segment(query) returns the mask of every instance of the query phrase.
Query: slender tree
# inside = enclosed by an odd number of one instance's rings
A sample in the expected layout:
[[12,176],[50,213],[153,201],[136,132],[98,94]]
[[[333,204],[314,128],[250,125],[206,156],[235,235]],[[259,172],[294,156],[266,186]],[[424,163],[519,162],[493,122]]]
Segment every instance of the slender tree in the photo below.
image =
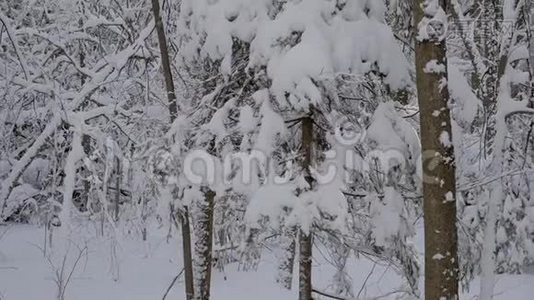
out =
[[[312,231],[310,227],[309,232],[306,232],[301,229],[299,233],[299,300],[312,300]],[[302,169],[304,177],[309,186],[309,190],[313,189],[314,181],[309,169],[312,167],[312,156],[314,144],[313,133],[313,119],[310,117],[306,117],[302,120],[301,129],[301,137]]]
[[196,280],[195,285],[196,289],[195,300],[210,300],[212,261],[213,227],[214,202],[216,193],[207,187],[202,187],[201,189],[204,199],[196,199],[196,210],[194,214],[195,218],[194,223],[195,243],[194,247],[195,257],[195,270]]
[[[178,113],[176,95],[170,63],[169,54],[163,22],[160,13],[159,0],[152,0],[152,9],[153,11],[161,56],[162,66],[168,101],[169,102],[168,106],[171,124],[175,121]],[[183,207],[181,212],[178,213],[178,218],[181,222],[183,250],[183,254],[185,281],[185,285],[186,299],[189,300],[193,299],[194,295],[193,272],[191,236],[188,208],[187,207]]]
[[279,259],[278,272],[276,280],[282,287],[286,289],[291,290],[292,286],[294,265],[296,253],[296,232],[295,228],[283,228],[281,234],[280,243],[283,249]]
[[425,1],[418,0],[414,6],[414,13],[418,31],[415,50],[416,60],[417,91],[420,111],[421,137],[424,179],[423,183],[425,234],[425,299],[431,300],[446,299],[458,299],[458,269],[456,213],[455,162],[452,139],[450,112],[448,107],[449,99],[449,94],[447,86],[447,67],[445,34],[446,10],[450,2],[446,0]]
[[[529,52],[529,69],[531,80],[532,82],[534,79],[534,5],[529,1],[525,1],[525,11],[527,22],[527,33]],[[534,90],[532,90],[532,96],[534,96]],[[531,88],[533,87],[531,83]]]

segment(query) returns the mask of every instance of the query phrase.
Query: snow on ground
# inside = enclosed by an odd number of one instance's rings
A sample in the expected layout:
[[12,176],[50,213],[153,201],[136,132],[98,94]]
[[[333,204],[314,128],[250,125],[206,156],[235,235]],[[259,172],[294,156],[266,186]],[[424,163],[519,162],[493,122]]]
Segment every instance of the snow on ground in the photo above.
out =
[[[181,256],[178,250],[178,241],[170,240],[168,244],[165,235],[152,236],[147,246],[138,241],[123,239],[119,244],[116,255],[119,259],[119,278],[115,282],[112,270],[111,239],[94,238],[88,241],[75,240],[82,248],[87,241],[88,253],[81,259],[67,288],[65,300],[115,300],[119,299],[138,300],[162,299],[167,288],[182,268]],[[57,299],[57,289],[53,279],[53,269],[44,257],[42,250],[45,230],[29,226],[17,226],[11,228],[7,234],[0,242],[0,300],[49,300]],[[271,280],[266,280],[265,273],[248,272],[244,273],[230,269],[224,274],[215,271],[213,282],[213,300],[232,299],[273,299],[272,297],[282,300],[295,298],[291,294],[280,290]],[[169,293],[166,299],[184,299],[183,278],[181,278]],[[78,253],[76,246],[72,245],[69,251],[70,255],[67,261],[67,273],[69,272]],[[65,253],[65,245],[54,245],[54,252]],[[52,260],[56,265],[61,266],[63,255],[59,254]],[[268,263],[265,267],[261,263],[260,268],[272,273]]]
[[[66,289],[65,300],[122,300],[151,300],[161,299],[167,288],[182,267],[182,260],[179,248],[180,242],[174,238],[167,241],[165,230],[152,230],[149,240],[146,244],[132,238],[120,238],[117,244],[110,238],[96,238],[85,230],[77,229],[68,241],[55,236],[50,263],[43,255],[44,237],[44,229],[26,225],[17,225],[9,227],[1,226],[0,234],[9,229],[0,241],[0,300],[57,300],[57,289],[54,279],[54,270],[61,266],[68,248],[68,254],[65,266],[65,277],[69,273],[79,252],[77,246],[81,248],[87,247],[73,273],[72,278]],[[279,288],[274,279],[276,273],[274,256],[267,250],[256,271],[242,272],[237,270],[237,265],[230,265],[222,272],[214,269],[212,293],[212,300],[261,300],[286,300],[298,298],[296,290],[290,292]],[[368,299],[374,296],[385,295],[399,286],[399,276],[387,266],[375,265],[370,261],[363,258],[357,261],[352,258],[348,270],[356,294],[360,293],[360,299]],[[496,299],[530,299],[534,291],[534,277],[529,275],[499,277],[496,289]],[[325,291],[331,288],[333,269],[326,262],[328,255],[325,250],[316,248],[314,267],[314,286]],[[167,299],[184,299],[183,281],[181,277],[168,294]],[[371,270],[375,270],[367,279],[365,288],[361,289],[362,284],[368,276]],[[477,299],[471,295],[464,295],[463,299]],[[476,283],[471,290],[478,290]],[[112,249],[116,244],[114,256]],[[91,239],[80,237],[93,236]],[[380,299],[394,299],[385,297]]]

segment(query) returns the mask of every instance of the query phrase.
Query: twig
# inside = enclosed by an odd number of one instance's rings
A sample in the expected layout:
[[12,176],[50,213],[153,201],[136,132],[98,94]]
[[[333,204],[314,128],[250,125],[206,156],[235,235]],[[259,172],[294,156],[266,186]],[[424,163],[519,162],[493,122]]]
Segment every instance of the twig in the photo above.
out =
[[350,299],[339,297],[341,296],[332,295],[322,291],[320,291],[316,289],[312,289],[312,293],[313,292],[320,295],[330,298],[338,300],[348,300]]
[[401,118],[405,118],[405,119],[414,117],[415,116],[418,114],[419,114],[419,110],[409,115],[404,116]]
[[488,184],[501,179],[505,177],[511,176],[518,175],[526,174],[534,172],[534,169],[524,169],[522,170],[514,170],[504,173],[492,178],[490,178],[485,181],[480,181],[471,185],[467,186],[467,184],[461,185],[457,187],[457,192],[462,192],[471,190]]
[[394,37],[400,42],[404,44],[409,49],[413,52],[415,51],[415,49],[411,44],[411,43],[406,40],[396,33],[394,33]]
[[6,30],[7,35],[11,42],[13,46],[16,55],[19,61],[19,63],[24,74],[25,79],[27,80],[29,79],[29,75],[26,64],[25,60],[20,52],[20,50],[15,40],[15,34],[13,33],[11,28],[8,23],[8,18],[1,11],[0,13],[0,21],[4,26]]
[[62,291],[62,298],[64,298],[65,291],[67,286],[68,285],[77,266],[80,260],[83,256],[84,252],[87,252],[88,250],[87,246],[86,246],[80,250],[81,249],[77,246],[79,251],[78,255],[68,275],[64,284],[64,287]]
[[162,300],[165,300],[166,298],[166,297],[178,279],[184,271],[184,269],[183,267],[179,274],[175,276],[171,283],[168,287],[165,293],[162,298]]
[[[6,236],[8,232],[11,228],[11,226],[7,226],[5,230],[4,231],[0,233],[0,240],[1,240]],[[0,225],[3,225],[1,222]],[[6,223],[5,225],[7,225]]]
[[350,196],[358,198],[363,198],[367,196],[367,194],[363,193],[353,193],[345,191],[342,191],[342,194],[346,196]]
[[[69,240],[70,244],[63,255],[61,266],[56,266],[53,261],[51,255],[45,255],[45,258],[52,270],[54,274],[54,278],[52,278],[58,289],[58,300],[65,300],[65,292],[79,263],[85,252],[87,256],[88,248],[86,245],[83,249],[77,245]],[[73,244],[77,247],[79,252],[75,260],[71,266],[67,266],[68,258],[70,251],[70,245]],[[41,250],[44,254],[45,253],[44,249],[38,245],[31,244]],[[67,270],[68,267],[71,270]]]
[[367,283],[367,282],[373,273],[376,267],[377,263],[375,262],[370,272],[369,273],[366,277],[357,295],[357,298],[359,298]]

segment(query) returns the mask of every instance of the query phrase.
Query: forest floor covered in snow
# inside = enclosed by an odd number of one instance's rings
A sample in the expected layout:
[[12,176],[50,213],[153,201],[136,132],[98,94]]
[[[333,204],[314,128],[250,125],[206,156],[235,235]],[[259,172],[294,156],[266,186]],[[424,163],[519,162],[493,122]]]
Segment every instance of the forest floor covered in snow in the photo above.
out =
[[[5,232],[0,240],[0,300],[51,300],[58,299],[58,281],[64,288],[64,300],[122,300],[155,300],[162,299],[171,283],[182,268],[182,258],[179,248],[180,242],[174,238],[167,240],[167,232],[163,230],[152,230],[147,242],[142,242],[137,239],[119,238],[86,238],[89,231],[78,229],[67,238],[61,238],[59,232],[54,239],[52,250],[48,247],[45,254],[45,232],[43,228],[26,225],[0,226],[0,233]],[[214,269],[212,284],[212,299],[217,300],[270,300],[275,299],[282,300],[297,299],[296,289],[290,292],[282,289],[275,283],[276,265],[272,250],[264,253],[256,271],[240,272],[237,264],[230,264],[223,271]],[[368,259],[361,257],[350,261],[349,273],[357,299],[395,299],[398,294],[400,277],[388,266],[375,263]],[[531,299],[534,292],[534,276],[528,275],[507,276],[498,277],[495,293],[495,299]],[[331,284],[334,270],[328,263],[328,254],[322,252],[320,248],[316,248],[314,258],[314,288],[331,292]],[[183,279],[181,275],[166,295],[166,299],[184,299]],[[474,293],[477,289],[476,281],[472,287],[473,294],[464,294],[462,299],[476,299]]]

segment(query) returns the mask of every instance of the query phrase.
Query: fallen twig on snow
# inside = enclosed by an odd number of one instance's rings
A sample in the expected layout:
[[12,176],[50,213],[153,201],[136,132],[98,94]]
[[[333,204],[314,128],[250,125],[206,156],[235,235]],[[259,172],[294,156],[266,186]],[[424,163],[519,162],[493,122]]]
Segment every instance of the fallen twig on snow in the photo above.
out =
[[162,298],[162,300],[165,300],[166,298],[166,297],[178,279],[184,271],[183,267],[182,269],[179,273],[179,274],[175,276],[171,283],[168,287],[165,293]]

